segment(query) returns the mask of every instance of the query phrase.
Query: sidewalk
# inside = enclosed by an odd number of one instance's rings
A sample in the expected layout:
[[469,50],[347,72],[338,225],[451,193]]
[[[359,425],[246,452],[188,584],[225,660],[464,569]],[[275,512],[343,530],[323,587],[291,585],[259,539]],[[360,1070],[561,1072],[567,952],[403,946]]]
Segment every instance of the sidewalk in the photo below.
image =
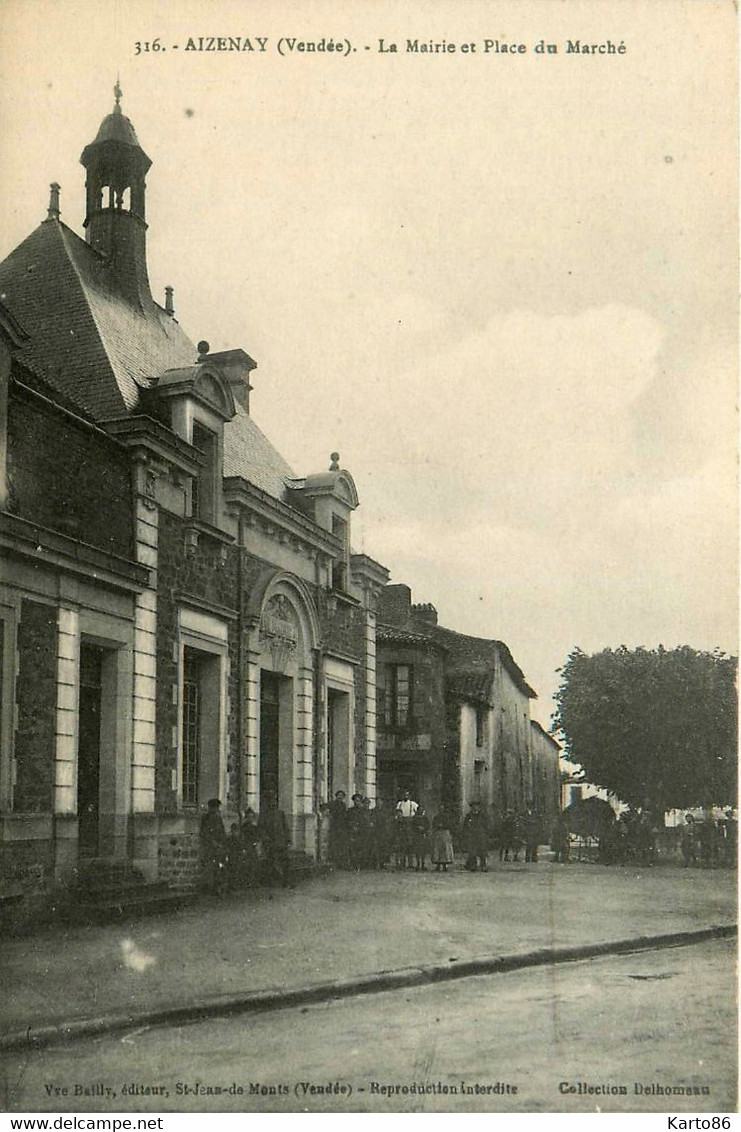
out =
[[487,874],[449,873],[339,873],[313,878],[295,890],[258,890],[204,902],[174,914],[101,926],[49,929],[30,937],[5,941],[2,951],[3,1011],[0,1035],[111,1015],[136,1015],[159,1008],[188,1005],[194,1000],[272,990],[294,990],[317,982],[358,978],[403,968],[586,945],[729,925],[736,923],[736,874],[728,871],[616,868],[546,863],[497,865]]

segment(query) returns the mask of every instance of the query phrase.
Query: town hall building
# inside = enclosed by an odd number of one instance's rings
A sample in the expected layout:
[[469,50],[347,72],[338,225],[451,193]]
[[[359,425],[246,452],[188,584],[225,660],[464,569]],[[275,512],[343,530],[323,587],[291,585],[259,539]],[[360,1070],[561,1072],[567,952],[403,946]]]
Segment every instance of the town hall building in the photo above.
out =
[[352,516],[359,502],[353,478],[333,452],[323,470],[299,475],[258,428],[250,406],[257,363],[241,348],[214,351],[205,339],[193,344],[175,317],[172,287],[159,303],[151,293],[147,264],[147,178],[152,164],[122,108],[118,85],[113,108],[79,158],[86,173],[84,236],[62,222],[59,184],[51,184],[47,218],[0,263],[0,907],[21,921],[43,913],[85,886],[100,893],[134,877],[170,893],[192,892],[199,882],[199,822],[209,799],[219,798],[226,826],[275,803],[286,815],[294,854],[310,863],[319,854],[319,815],[338,790],[393,802],[405,787],[464,812],[471,799],[502,808],[536,805],[545,815],[557,805],[558,746],[529,720],[530,689],[506,646],[443,630],[432,606],[412,606],[408,586],[390,586],[387,568],[351,548]]
[[315,856],[318,807],[340,789],[376,797],[375,601],[389,574],[378,562],[351,552],[351,523],[359,499],[352,477],[334,452],[322,471],[297,475],[261,431],[250,410],[256,362],[241,348],[213,352],[206,340],[194,345],[176,320],[170,287],[161,305],[151,294],[147,266],[146,180],[151,163],[121,105],[118,87],[114,107],[80,157],[87,176],[84,238],[61,219],[59,185],[52,184],[47,218],[0,264],[0,543],[0,875],[4,890],[33,912],[81,874],[125,862],[146,878],[186,890],[198,877],[198,821],[209,798],[220,798],[226,823],[275,801],[287,816],[294,850]]

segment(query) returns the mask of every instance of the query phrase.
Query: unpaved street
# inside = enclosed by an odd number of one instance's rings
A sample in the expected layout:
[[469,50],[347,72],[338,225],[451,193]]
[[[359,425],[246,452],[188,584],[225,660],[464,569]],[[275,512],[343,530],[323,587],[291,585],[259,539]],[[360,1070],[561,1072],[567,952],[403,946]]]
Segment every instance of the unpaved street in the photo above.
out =
[[[4,1059],[5,1106],[14,1111],[592,1111],[733,1112],[736,1094],[734,942],[706,944],[541,968],[258,1015],[219,1019],[185,1027],[148,1030],[8,1056]],[[656,1086],[707,1089],[708,1094],[664,1096],[644,1091]]]

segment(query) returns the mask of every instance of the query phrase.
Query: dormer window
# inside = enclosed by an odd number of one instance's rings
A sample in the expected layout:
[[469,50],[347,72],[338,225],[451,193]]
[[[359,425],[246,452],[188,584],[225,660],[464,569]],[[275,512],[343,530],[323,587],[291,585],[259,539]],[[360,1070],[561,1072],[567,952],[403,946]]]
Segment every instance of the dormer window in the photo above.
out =
[[342,592],[346,592],[347,586],[348,560],[349,548],[349,525],[347,521],[335,513],[332,513],[332,534],[339,539],[342,545],[341,556],[332,563],[332,589]]
[[194,366],[169,370],[162,374],[148,394],[156,411],[163,415],[162,406],[169,405],[169,422],[173,432],[191,445],[199,454],[198,473],[192,477],[190,487],[190,516],[212,527],[220,528],[222,520],[221,486],[223,459],[223,425],[234,417],[236,410],[230,383],[218,367],[204,360]]
[[204,461],[199,470],[198,476],[192,480],[192,516],[213,525],[217,518],[218,462],[218,435],[195,420],[193,426],[192,445],[199,451]]

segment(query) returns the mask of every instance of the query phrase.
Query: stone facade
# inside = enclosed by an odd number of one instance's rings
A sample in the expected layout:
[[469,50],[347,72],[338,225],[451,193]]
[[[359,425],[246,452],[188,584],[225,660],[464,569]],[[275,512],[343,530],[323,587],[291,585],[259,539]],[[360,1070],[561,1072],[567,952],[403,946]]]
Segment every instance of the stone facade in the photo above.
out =
[[[379,692],[378,774],[388,803],[394,803],[401,790],[409,789],[432,811],[444,804],[462,818],[473,800],[482,803],[494,823],[508,810],[521,813],[529,808],[536,809],[546,824],[559,809],[559,772],[558,745],[530,717],[530,701],[535,695],[504,643],[460,634],[437,624],[437,613],[431,605],[412,605],[410,587],[399,584],[385,587],[378,610],[377,657]],[[401,726],[398,717],[400,706],[404,716]]]
[[144,878],[187,892],[199,884],[199,826],[208,798],[219,797],[226,825],[275,798],[287,815],[295,851],[315,856],[317,809],[339,788],[376,795],[375,604],[389,573],[368,556],[351,554],[351,516],[359,501],[352,478],[333,454],[327,471],[297,476],[257,427],[249,406],[255,362],[241,349],[213,353],[205,341],[194,347],[174,318],[171,301],[160,307],[150,293],[146,261],[146,176],[151,164],[121,108],[117,102],[81,158],[87,173],[86,239],[82,240],[61,222],[58,189],[53,186],[48,218],[0,264],[0,440],[0,533],[5,561],[0,587],[0,902],[23,916],[50,904],[90,866],[135,867]]

